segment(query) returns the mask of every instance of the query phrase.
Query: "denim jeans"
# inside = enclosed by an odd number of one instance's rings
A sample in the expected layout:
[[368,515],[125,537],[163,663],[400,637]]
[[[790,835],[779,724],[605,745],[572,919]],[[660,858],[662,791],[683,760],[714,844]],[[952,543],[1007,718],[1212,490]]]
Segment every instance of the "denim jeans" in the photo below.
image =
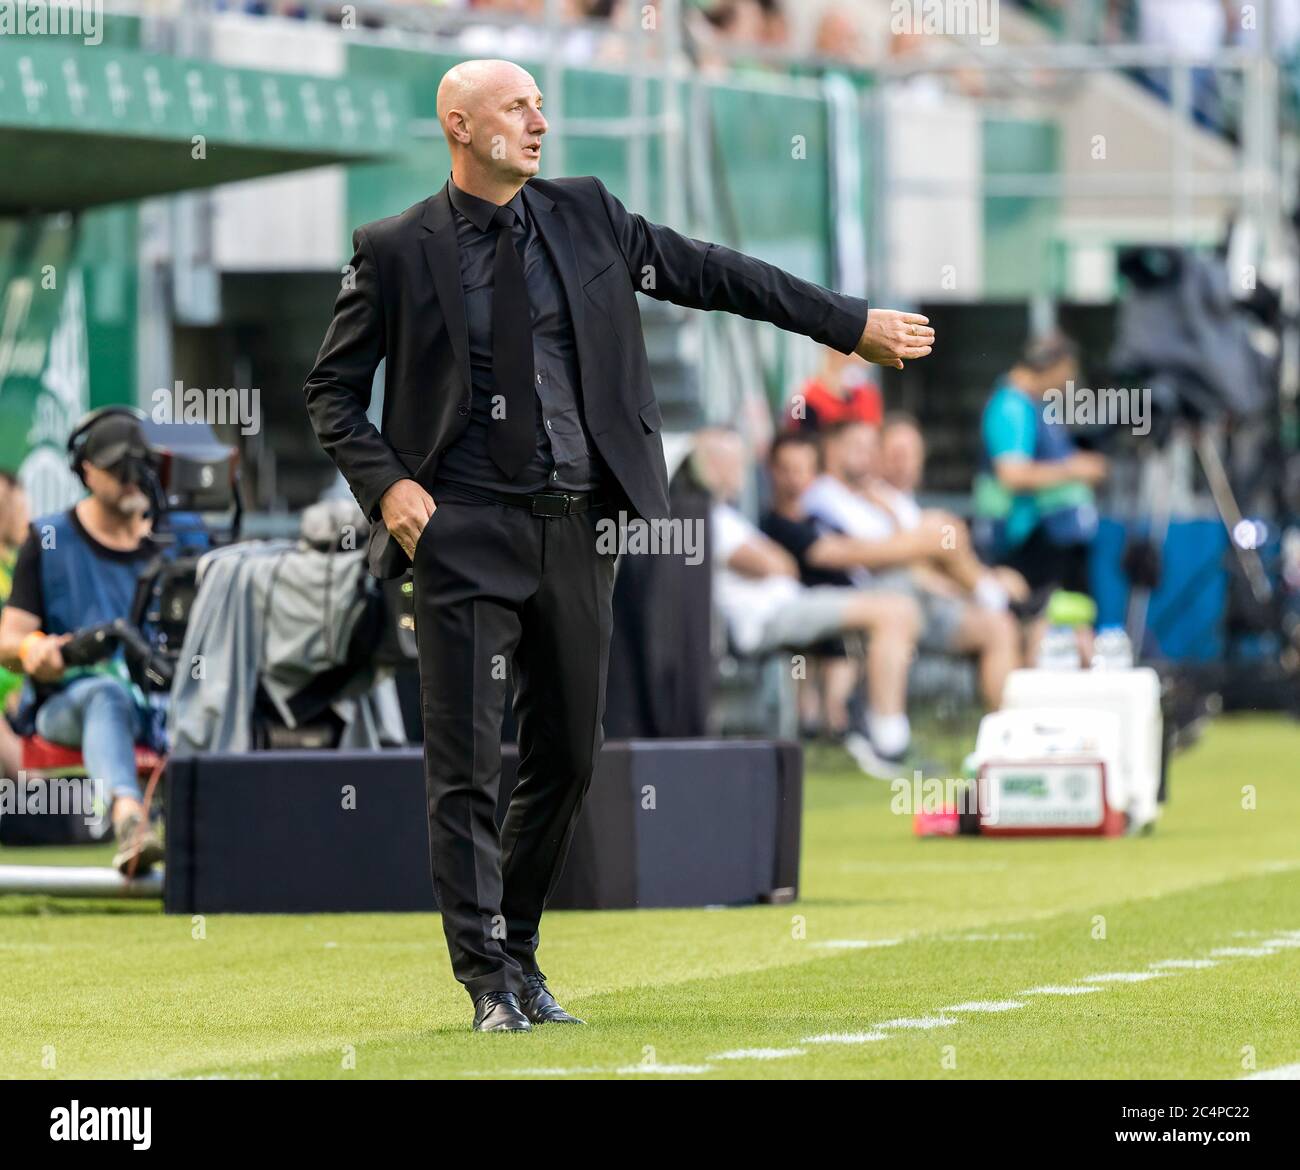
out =
[[51,743],[81,749],[88,777],[109,794],[111,799],[127,797],[140,801],[142,796],[136,772],[135,744],[143,732],[141,716],[130,695],[119,682],[109,676],[89,675],[76,678],[42,704],[36,714],[36,732]]

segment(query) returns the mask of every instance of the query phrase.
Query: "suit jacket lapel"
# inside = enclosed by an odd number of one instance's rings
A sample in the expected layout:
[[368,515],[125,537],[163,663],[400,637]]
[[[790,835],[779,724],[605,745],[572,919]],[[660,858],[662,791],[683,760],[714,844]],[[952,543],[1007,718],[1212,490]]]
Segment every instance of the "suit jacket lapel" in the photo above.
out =
[[427,233],[422,236],[421,244],[434,284],[445,325],[461,375],[464,394],[470,394],[471,380],[468,333],[456,230],[447,185],[429,200],[420,223]]
[[558,269],[570,310],[581,372],[583,346],[586,333],[584,326],[584,299],[576,253],[569,227],[562,211],[550,198],[525,184],[523,192],[530,213],[533,217]]

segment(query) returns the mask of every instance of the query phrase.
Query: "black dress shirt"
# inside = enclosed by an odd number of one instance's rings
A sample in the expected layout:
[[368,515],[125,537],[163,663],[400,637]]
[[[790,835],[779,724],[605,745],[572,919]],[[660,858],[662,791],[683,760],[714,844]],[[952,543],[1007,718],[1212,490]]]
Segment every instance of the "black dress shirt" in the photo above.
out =
[[509,492],[531,492],[547,489],[583,491],[599,487],[603,465],[587,431],[581,411],[579,366],[572,320],[561,279],[543,238],[528,213],[522,190],[506,205],[516,214],[511,236],[522,258],[531,311],[536,413],[536,446],[531,460],[513,481],[506,478],[487,453],[494,393],[491,321],[496,230],[490,226],[498,205],[460,190],[452,180],[447,191],[454,210],[468,333],[471,373],[471,413],[466,429],[441,457],[435,481],[452,481]]

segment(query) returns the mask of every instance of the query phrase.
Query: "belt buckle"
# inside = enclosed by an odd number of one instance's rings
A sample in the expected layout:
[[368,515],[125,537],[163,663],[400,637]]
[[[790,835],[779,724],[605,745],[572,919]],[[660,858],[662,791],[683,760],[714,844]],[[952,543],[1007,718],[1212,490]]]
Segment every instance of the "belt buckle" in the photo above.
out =
[[569,493],[557,492],[542,492],[533,494],[532,501],[532,515],[550,518],[558,518],[570,514],[573,497]]

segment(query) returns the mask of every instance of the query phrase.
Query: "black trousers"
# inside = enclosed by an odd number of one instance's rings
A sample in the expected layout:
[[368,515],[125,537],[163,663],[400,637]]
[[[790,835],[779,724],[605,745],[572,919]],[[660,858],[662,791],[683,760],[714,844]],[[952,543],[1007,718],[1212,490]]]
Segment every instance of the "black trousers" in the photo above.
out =
[[1020,572],[1032,590],[1051,586],[1091,596],[1092,592],[1089,575],[1089,544],[1059,545],[1052,541],[1043,526],[1038,525],[1022,544],[1001,559],[1001,563]]
[[[602,742],[615,554],[597,548],[599,508],[563,517],[539,517],[522,508],[435,490],[436,510],[419,538],[413,559],[432,876],[455,976],[474,999],[488,990],[521,991],[523,973],[536,971],[540,916],[560,872]],[[501,728],[508,685],[513,680],[519,751],[518,777],[500,833],[495,821],[501,768]]]

